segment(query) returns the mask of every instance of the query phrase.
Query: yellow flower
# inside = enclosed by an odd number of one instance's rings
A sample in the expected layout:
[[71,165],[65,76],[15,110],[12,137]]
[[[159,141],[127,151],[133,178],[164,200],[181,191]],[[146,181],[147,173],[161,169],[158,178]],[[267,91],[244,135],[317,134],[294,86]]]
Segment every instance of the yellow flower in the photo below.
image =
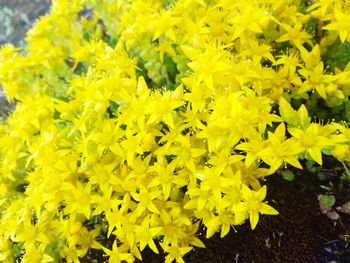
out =
[[184,247],[173,245],[168,245],[161,243],[160,244],[164,251],[168,253],[165,259],[165,263],[170,263],[176,260],[176,262],[181,263],[185,263],[185,262],[182,258],[184,255],[192,250],[192,247]]
[[215,75],[230,68],[228,61],[227,62],[224,56],[224,52],[221,50],[225,47],[217,47],[212,45],[207,47],[205,51],[201,53],[197,50],[191,50],[191,51],[184,46],[182,48],[185,52],[186,56],[190,58],[192,61],[188,63],[189,68],[193,70],[194,77],[197,79],[197,84],[201,83],[201,81],[205,81],[204,82],[211,91],[214,87]]
[[339,160],[339,161],[343,161],[347,158],[349,158],[350,148],[349,144],[337,144],[332,150],[331,154]]
[[300,69],[299,68],[298,73],[305,78],[305,80],[301,85],[298,91],[299,94],[315,89],[322,98],[326,99],[327,95],[326,94],[326,87],[328,82],[330,82],[330,78],[328,75],[324,75],[323,70],[324,72],[324,67],[323,62],[319,62],[312,70],[304,69],[306,68]]
[[39,242],[43,244],[47,244],[51,242],[50,241],[45,230],[47,227],[47,222],[43,221],[43,223],[41,220],[37,223],[34,226],[29,220],[25,220],[21,225],[20,230],[14,239],[16,243],[17,242],[24,242],[26,248],[30,248],[30,247],[35,245],[35,242]]
[[108,248],[103,247],[103,249],[108,256],[109,256],[109,260],[107,260],[111,263],[119,263],[125,261],[123,262],[131,263],[135,261],[135,259],[133,255],[128,251],[127,247],[123,246],[118,246],[117,244],[117,240],[113,241],[112,250],[106,249]]
[[148,187],[155,187],[157,186],[162,189],[162,193],[164,196],[164,200],[167,200],[170,196],[171,192],[173,189],[173,187],[180,187],[178,188],[185,186],[187,182],[186,178],[185,178],[180,175],[176,174],[175,170],[177,167],[177,162],[173,161],[169,164],[167,163],[165,158],[163,157],[158,157],[158,161],[151,167],[150,168],[150,172],[152,171],[156,173],[157,175],[148,185]]
[[185,103],[182,101],[183,91],[183,86],[178,86],[174,92],[167,91],[161,94],[156,92],[154,95],[154,99],[150,101],[145,113],[150,114],[149,120],[148,118],[148,123],[152,124],[161,121],[167,125],[171,128],[174,128],[174,118],[175,112],[174,110],[182,106]]
[[138,191],[140,192],[132,192],[131,195],[132,196],[134,200],[138,201],[138,204],[136,209],[135,210],[135,215],[140,216],[143,212],[147,210],[154,213],[159,214],[160,212],[156,205],[154,201],[158,199],[162,192],[157,190],[151,191],[150,191],[144,187],[143,187]]
[[245,213],[249,214],[250,224],[252,229],[255,229],[259,219],[259,214],[276,215],[279,213],[276,210],[264,202],[263,201],[266,196],[266,185],[257,191],[250,190],[245,184],[242,184],[242,188],[241,192],[242,196],[242,201],[240,204],[236,205],[234,209],[235,213],[242,214],[246,214]]
[[286,129],[284,123],[281,123],[277,128],[274,133],[268,131],[268,146],[257,154],[261,156],[262,160],[270,166],[270,173],[275,172],[284,162],[290,164],[295,167],[302,169],[302,167],[297,158],[297,155],[303,151],[303,148],[297,144],[295,139],[291,138],[292,139],[286,139],[285,136]]
[[334,11],[335,22],[332,21],[332,22],[322,28],[323,29],[331,31],[337,31],[339,34],[340,39],[343,43],[348,40],[350,40],[350,14],[345,13],[340,10],[341,9],[335,8]]
[[31,246],[26,249],[26,253],[25,254],[21,260],[21,262],[26,263],[31,263],[38,262],[43,263],[54,262],[55,260],[54,258],[46,253],[45,252],[45,248],[44,246],[40,246],[38,249],[36,246]]
[[148,216],[143,220],[141,225],[136,226],[137,239],[139,240],[140,244],[140,250],[143,251],[147,244],[152,250],[153,251],[158,254],[159,252],[155,244],[153,239],[161,234],[162,230],[162,227],[151,227],[150,224],[149,216]]
[[259,23],[259,19],[266,15],[262,10],[255,6],[249,5],[243,5],[241,6],[243,7],[239,6],[240,11],[238,14],[234,15],[231,19],[232,24],[235,29],[235,31],[233,39],[237,38],[235,37],[240,37],[244,32],[249,31],[255,33],[263,33],[263,31]]
[[312,38],[313,37],[302,29],[302,24],[300,23],[295,24],[294,26],[290,26],[290,25],[285,23],[281,23],[281,27],[287,32],[281,36],[275,41],[278,42],[284,42],[289,41],[293,43],[296,47],[300,47],[305,42]]
[[262,139],[262,136],[257,132],[255,132],[254,136],[251,137],[248,141],[240,143],[236,146],[235,145],[235,149],[240,150],[246,152],[245,161],[246,168],[247,167],[249,167],[256,163],[260,158],[260,152],[267,146],[268,142]]
[[228,234],[230,230],[231,225],[235,224],[236,222],[235,216],[229,211],[225,209],[222,209],[218,211],[218,215],[213,217],[206,222],[207,231],[206,234],[206,238],[209,238],[214,235],[217,230],[221,228],[220,235],[221,239],[222,238]]
[[297,128],[288,128],[289,133],[296,139],[296,143],[307,153],[310,154],[311,158],[319,164],[322,165],[322,149],[327,146],[330,146],[331,144],[327,138],[323,136],[319,130],[319,125],[314,123],[311,123],[305,130]]
[[182,19],[178,17],[174,17],[171,13],[171,11],[161,11],[160,14],[159,18],[157,18],[154,24],[155,28],[152,40],[156,40],[157,39],[163,34],[165,34],[170,39],[175,42],[176,42],[176,36],[174,32],[173,27],[177,25],[180,21]]

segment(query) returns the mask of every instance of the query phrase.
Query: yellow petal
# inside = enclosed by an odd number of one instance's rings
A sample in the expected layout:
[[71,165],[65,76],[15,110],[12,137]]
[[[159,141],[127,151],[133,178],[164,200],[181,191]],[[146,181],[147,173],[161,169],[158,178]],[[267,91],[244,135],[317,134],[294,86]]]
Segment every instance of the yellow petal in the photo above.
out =
[[278,170],[283,163],[283,161],[282,160],[278,158],[274,158],[271,164],[270,165],[270,173],[273,173]]
[[258,200],[261,201],[265,199],[267,191],[266,185],[263,186],[258,190],[257,195]]
[[197,247],[204,248],[205,248],[205,246],[203,242],[198,238],[196,237],[192,237],[190,241],[190,244]]
[[226,236],[228,234],[230,230],[230,225],[228,224],[224,224],[221,226],[221,230],[220,237],[222,238]]
[[259,220],[259,213],[255,211],[254,212],[250,212],[250,223],[252,230],[254,230]]
[[348,31],[346,30],[340,30],[339,32],[339,36],[342,43],[344,43],[347,39]]
[[267,204],[266,203],[262,203],[261,206],[261,207],[259,211],[262,214],[273,215],[277,215],[279,214],[278,211],[273,208]]
[[286,162],[297,168],[301,169],[303,168],[301,164],[299,162],[296,157],[289,157],[285,159]]
[[247,185],[243,184],[242,185],[241,193],[242,195],[242,199],[244,200],[251,199],[252,197],[252,192]]
[[243,202],[238,204],[234,207],[234,212],[237,213],[242,213],[247,212],[249,208],[247,204]]
[[159,254],[159,252],[153,240],[152,238],[148,244],[149,246],[152,250],[154,252],[157,254]]
[[312,159],[318,163],[318,164],[322,166],[322,158],[321,149],[314,147],[310,148],[308,148],[307,151],[310,155]]
[[239,225],[243,224],[246,219],[247,219],[248,215],[248,213],[244,213],[246,212],[242,213],[237,213],[235,214],[235,218],[234,225]]

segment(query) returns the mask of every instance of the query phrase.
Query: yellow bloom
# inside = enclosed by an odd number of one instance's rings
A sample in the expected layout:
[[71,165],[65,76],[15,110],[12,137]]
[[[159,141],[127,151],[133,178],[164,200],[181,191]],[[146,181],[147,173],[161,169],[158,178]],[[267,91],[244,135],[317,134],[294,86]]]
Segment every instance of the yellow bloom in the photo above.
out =
[[151,100],[146,110],[146,113],[151,115],[150,116],[147,122],[151,124],[153,123],[162,121],[171,128],[174,128],[174,116],[175,112],[174,110],[182,106],[184,104],[183,100],[182,102],[183,90],[182,86],[178,86],[174,92],[167,91],[162,94],[158,93],[154,94],[155,95],[153,100]]
[[323,136],[319,130],[319,125],[314,123],[311,123],[305,130],[297,128],[288,128],[289,133],[296,139],[296,143],[307,153],[310,154],[311,158],[319,164],[322,165],[322,149],[326,146],[330,146],[331,144],[327,138]]
[[164,251],[168,253],[165,259],[165,263],[170,263],[176,260],[176,262],[181,263],[185,263],[185,262],[182,258],[184,255],[192,250],[192,247],[184,247],[173,245],[172,246],[163,244],[164,243],[160,243],[160,244]]
[[218,211],[218,215],[213,217],[206,222],[207,231],[206,234],[206,238],[209,238],[214,235],[217,230],[221,228],[220,235],[221,239],[222,238],[228,234],[230,230],[231,225],[235,224],[236,222],[235,216],[230,212],[225,209],[223,209]]
[[328,75],[324,75],[323,70],[324,72],[324,67],[323,62],[319,62],[312,70],[305,69],[301,69],[297,72],[302,75],[305,79],[305,80],[301,85],[298,91],[299,94],[315,89],[322,98],[326,99],[327,95],[326,94],[326,90],[327,82],[330,82],[330,79]]
[[259,214],[276,215],[279,213],[276,210],[264,202],[263,201],[266,195],[266,185],[257,191],[250,190],[247,186],[243,184],[242,187],[242,201],[240,204],[236,205],[234,209],[235,213],[245,213],[249,214],[250,224],[252,229],[255,229],[259,219]]
[[161,234],[163,228],[159,227],[151,227],[150,224],[149,216],[148,216],[142,221],[142,225],[136,226],[136,231],[138,238],[136,239],[140,240],[140,249],[141,251],[148,245],[152,250],[153,251],[158,254],[159,252],[155,244],[153,239]]
[[165,34],[170,39],[175,42],[176,40],[176,36],[174,32],[173,27],[179,23],[181,19],[178,17],[174,17],[173,14],[172,15],[170,11],[161,11],[160,16],[154,23],[155,27],[154,35],[153,36],[153,40],[155,40],[159,38],[162,34]]
[[290,164],[295,167],[302,169],[302,167],[297,158],[297,155],[303,151],[303,148],[297,144],[295,139],[285,139],[285,126],[282,122],[277,128],[274,133],[268,131],[268,146],[257,154],[261,156],[262,160],[270,166],[270,173],[275,172],[284,162]]
[[191,53],[186,47],[182,47],[185,52],[186,56],[188,56],[192,61],[188,63],[189,68],[193,70],[194,76],[197,80],[197,84],[201,83],[202,80],[207,86],[211,91],[214,87],[215,75],[230,68],[230,65],[223,55],[224,53],[219,49],[223,49],[223,47],[208,46],[205,51],[201,53],[197,50],[191,50]]
[[112,246],[112,250],[110,250],[106,248],[102,247],[105,252],[109,257],[109,262],[112,263],[119,263],[124,261],[128,263],[131,263],[135,261],[135,259],[133,255],[129,252],[128,251],[127,247],[123,246],[118,246],[116,241],[115,240]]
[[343,161],[348,158],[349,160],[350,154],[350,148],[349,144],[337,144],[332,150],[331,154],[339,160],[339,161]]
[[39,242],[43,244],[47,244],[51,242],[50,241],[45,230],[47,227],[47,222],[43,222],[40,220],[37,224],[33,225],[29,220],[25,220],[22,224],[19,232],[16,236],[14,240],[16,241],[14,242],[24,242],[26,248],[30,248],[30,247],[35,245],[35,242]]
[[286,31],[287,31],[284,35],[280,36],[276,41],[279,42],[283,42],[290,41],[297,47],[303,46],[301,45],[313,37],[302,29],[302,25],[299,23],[298,23],[293,27],[288,24],[282,23],[281,22],[281,27]]
[[157,175],[148,185],[148,187],[155,187],[157,186],[162,189],[162,193],[164,196],[164,200],[167,200],[170,196],[171,192],[173,189],[173,187],[180,187],[185,186],[187,182],[186,178],[185,178],[180,175],[176,174],[175,170],[177,167],[177,162],[173,160],[170,164],[166,163],[166,161],[164,157],[159,157],[157,162],[151,167],[150,166],[150,171],[154,171]]
[[139,216],[147,209],[151,212],[158,214],[160,213],[160,212],[155,203],[154,200],[158,199],[162,192],[157,190],[153,191],[149,191],[149,190],[143,187],[138,191],[140,192],[132,192],[131,195],[133,199],[139,202],[135,211],[136,215]]
[[332,21],[331,23],[327,25],[322,28],[323,29],[331,31],[337,31],[339,34],[340,39],[343,43],[348,40],[350,40],[350,14],[345,13],[340,10],[341,9],[335,8],[334,11],[335,22]]

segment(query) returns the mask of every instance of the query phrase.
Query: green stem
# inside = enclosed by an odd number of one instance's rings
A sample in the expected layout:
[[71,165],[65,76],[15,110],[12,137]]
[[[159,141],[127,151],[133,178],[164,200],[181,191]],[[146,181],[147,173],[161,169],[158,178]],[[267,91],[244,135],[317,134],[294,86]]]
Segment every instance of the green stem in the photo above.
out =
[[350,179],[350,172],[346,164],[344,163],[346,162],[341,161],[342,164],[346,172]]

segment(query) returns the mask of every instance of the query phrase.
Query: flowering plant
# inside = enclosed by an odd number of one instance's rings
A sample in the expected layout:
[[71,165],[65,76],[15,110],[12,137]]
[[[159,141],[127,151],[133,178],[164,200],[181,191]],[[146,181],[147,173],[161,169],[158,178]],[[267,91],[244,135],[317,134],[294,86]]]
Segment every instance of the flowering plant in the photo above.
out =
[[[52,262],[64,259],[68,262],[78,262],[91,249],[99,249],[113,262],[131,262],[142,257],[141,253],[147,245],[157,254],[161,248],[166,254],[165,262],[183,262],[182,257],[194,247],[205,247],[197,235],[199,224],[205,225],[207,239],[218,231],[223,238],[232,226],[243,224],[248,218],[252,229],[256,227],[260,214],[275,215],[279,213],[265,201],[267,189],[259,179],[275,173],[280,168],[289,165],[302,169],[301,160],[310,159],[322,166],[322,154],[332,155],[340,161],[350,161],[350,129],[343,123],[329,120],[326,124],[309,116],[311,102],[321,103],[326,107],[346,107],[350,93],[350,64],[332,61],[333,54],[327,51],[334,47],[349,48],[350,32],[350,4],[343,0],[314,1],[311,6],[300,0],[261,1],[191,0],[166,1],[154,0],[53,0],[50,13],[40,18],[27,34],[25,49],[20,50],[11,45],[4,45],[0,51],[0,80],[8,100],[16,102],[16,107],[0,125],[0,259],[4,262]],[[105,239],[113,239],[109,246]]]

